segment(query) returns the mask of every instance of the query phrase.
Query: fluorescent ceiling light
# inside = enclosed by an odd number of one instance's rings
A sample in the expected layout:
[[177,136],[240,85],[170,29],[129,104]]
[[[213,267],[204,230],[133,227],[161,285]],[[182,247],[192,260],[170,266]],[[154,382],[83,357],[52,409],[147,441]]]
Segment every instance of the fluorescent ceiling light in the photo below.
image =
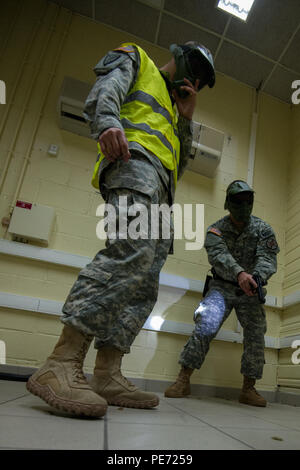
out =
[[254,0],[219,0],[218,4],[218,8],[219,8],[245,21],[247,21],[246,20],[254,2]]

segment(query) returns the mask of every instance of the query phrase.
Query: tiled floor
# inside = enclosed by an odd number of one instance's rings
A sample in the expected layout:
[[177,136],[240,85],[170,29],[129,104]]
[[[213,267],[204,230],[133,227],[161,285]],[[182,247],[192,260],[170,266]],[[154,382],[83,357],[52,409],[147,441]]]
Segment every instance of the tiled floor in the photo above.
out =
[[117,407],[109,407],[106,417],[99,419],[84,419],[72,418],[54,410],[38,398],[28,393],[23,382],[2,381],[0,383],[0,449],[82,449],[98,450],[102,449],[115,450],[177,450],[220,449],[240,450],[263,449],[300,450],[300,408],[279,404],[269,404],[265,409],[257,408],[222,399],[189,397],[185,399],[167,399],[160,393],[161,401],[159,407],[153,410],[122,409]]

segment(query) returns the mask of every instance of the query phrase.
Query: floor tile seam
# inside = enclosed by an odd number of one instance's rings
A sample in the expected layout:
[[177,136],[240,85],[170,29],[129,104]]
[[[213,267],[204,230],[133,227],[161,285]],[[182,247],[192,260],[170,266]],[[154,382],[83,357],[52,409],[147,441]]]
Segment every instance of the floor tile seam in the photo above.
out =
[[[7,446],[3,447],[0,446],[0,450],[42,450],[44,449],[35,448],[19,447],[11,447]],[[46,448],[45,450],[47,450]]]
[[[240,443],[244,445],[250,449],[255,450],[255,447],[254,447],[247,443],[225,432],[221,430],[217,427],[212,425],[211,424],[206,422],[195,416],[190,414],[191,413],[185,413],[195,418],[201,422],[202,422],[213,429],[216,430],[222,434],[223,434]],[[179,409],[176,406],[172,405],[175,409]]]
[[[259,419],[263,421],[270,422],[263,417],[262,417],[256,414],[251,413],[251,411],[250,410],[236,411],[235,409],[235,414],[236,412],[238,416],[247,418],[249,417],[253,417],[257,419]],[[178,410],[179,410],[183,413],[188,413],[190,412],[183,409],[178,406]],[[228,412],[226,412],[226,414],[228,413],[230,416],[230,413]],[[175,406],[173,405],[168,405],[171,406]],[[216,413],[211,413],[214,414]]]
[[[300,429],[292,428],[286,425],[282,425],[277,423],[272,420],[267,420],[258,416],[259,415],[254,415],[249,412],[245,413],[239,413],[239,416],[244,417],[249,417],[254,418],[259,420],[263,423],[266,423],[278,425],[284,428],[286,428],[286,430],[296,431],[300,432]],[[182,412],[186,412],[184,411],[182,410]],[[182,408],[177,408],[180,409]],[[193,416],[195,415],[190,415]],[[223,427],[225,426],[220,426]],[[201,419],[200,417],[199,419]],[[262,429],[264,429],[263,427]]]
[[[268,419],[262,418],[256,415],[249,415],[251,414],[247,415],[253,417],[256,419],[258,419],[266,423],[274,424],[278,425],[280,424],[276,422],[271,419],[272,420]],[[289,430],[294,430],[300,432],[300,429],[290,428],[290,427],[286,425],[281,425],[281,424],[279,425]]]
[[[249,413],[239,412],[234,411],[238,417],[242,417],[247,418],[252,416],[254,416]],[[185,413],[189,414],[190,412],[190,410],[186,410],[179,407],[181,406],[178,406],[178,410],[182,411],[181,412],[181,413]],[[231,414],[229,411],[224,413],[227,415],[231,416]],[[209,416],[217,414],[216,413],[216,412],[212,412]],[[224,414],[223,412],[220,414]],[[174,406],[173,404],[172,406]],[[201,413],[201,410],[200,411]]]
[[108,418],[106,413],[104,416],[104,423],[103,440],[103,446],[102,450],[109,450],[108,439]]
[[[218,429],[230,429],[239,430],[258,431],[263,431],[282,432],[294,432],[295,430],[291,428],[283,428],[281,429],[277,428],[273,428],[255,427],[251,427],[247,426],[243,427],[239,426],[231,426],[227,425],[223,426],[224,425],[217,425],[219,426]],[[300,432],[300,430],[297,431]]]
[[26,395],[22,395],[16,398],[12,399],[2,402],[0,402],[0,406],[4,405],[11,402],[15,401],[21,398],[23,398],[30,395],[31,394],[24,394]]
[[48,417],[44,417],[34,416],[18,414],[4,414],[0,413],[0,417],[18,418],[27,418],[41,420],[45,420],[50,418]]
[[[188,424],[169,423],[148,423],[140,422],[120,421],[110,421],[111,424],[128,424],[135,425],[154,426],[165,426],[169,427],[172,426],[181,427],[185,427],[189,426],[190,427],[194,426],[195,427],[199,427],[199,424],[187,423]],[[206,423],[202,423],[204,427],[205,425],[206,427]]]
[[[26,418],[40,420],[47,420],[52,422],[57,418],[64,418],[64,421],[71,418],[75,421],[76,418],[72,417],[74,416],[62,416],[56,415],[53,413],[48,413],[52,416],[35,416],[31,415],[13,414],[2,414],[0,411],[0,417],[13,418]],[[92,420],[86,419],[77,420],[76,424],[78,424],[78,421],[81,422],[93,422]]]
[[220,426],[220,428],[234,429],[238,429],[252,431],[265,431],[284,432],[295,432],[295,431],[300,433],[300,429],[286,428],[279,429],[279,428],[272,429],[270,428],[251,428],[247,427],[241,428],[243,427],[229,426]]
[[283,425],[273,421],[265,421],[268,422],[271,424],[273,424],[281,426],[282,428],[286,428],[284,429],[288,431],[292,431],[299,432],[300,434],[300,428],[297,429],[297,428],[290,427],[286,425]]

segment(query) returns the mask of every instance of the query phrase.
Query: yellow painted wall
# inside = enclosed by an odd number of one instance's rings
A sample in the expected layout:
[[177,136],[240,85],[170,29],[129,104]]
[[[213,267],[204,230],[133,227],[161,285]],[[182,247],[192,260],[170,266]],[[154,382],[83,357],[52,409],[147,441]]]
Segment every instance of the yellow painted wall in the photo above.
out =
[[[287,218],[286,241],[286,273],[284,281],[284,291],[285,295],[300,291],[300,187],[299,183],[300,179],[300,104],[292,108],[292,123],[291,127],[292,131],[292,149],[288,175],[287,198]],[[295,390],[296,389],[300,390],[300,364],[292,364],[292,355],[295,349],[290,348],[286,348],[280,351],[278,373],[278,384],[282,387]],[[300,336],[300,303],[285,309],[282,313],[282,318],[280,336]]]
[[[7,84],[7,105],[0,107],[0,168],[2,173],[7,157],[11,157],[1,194],[0,203],[1,215],[8,215],[24,162],[29,159],[20,189],[19,199],[55,207],[56,221],[49,248],[92,257],[105,243],[96,238],[96,207],[104,201],[89,184],[96,154],[95,141],[58,129],[56,106],[62,81],[65,75],[93,84],[95,78],[92,68],[105,53],[125,41],[137,41],[160,66],[170,60],[169,52],[153,45],[70,12],[44,0],[29,0],[22,2],[11,0],[0,5],[0,42],[1,78]],[[238,178],[247,179],[248,150],[255,90],[218,73],[216,86],[213,90],[205,89],[199,95],[194,119],[225,132],[231,139],[226,139],[223,157],[215,178],[211,179],[187,171],[178,187],[176,203],[205,203],[205,227],[225,215],[223,208],[226,188],[231,181]],[[291,113],[289,106],[262,94],[259,100],[259,114],[254,186],[256,192],[254,214],[269,222],[275,230],[281,249],[278,272],[269,283],[269,295],[281,296],[285,264],[285,246],[287,171]],[[59,319],[54,316],[1,308],[0,337],[7,342],[7,364],[39,366],[51,351],[61,331]],[[0,291],[60,301],[64,300],[79,270],[2,255],[0,269]],[[133,376],[165,380],[173,380],[177,373],[179,353],[187,340],[184,336],[143,330],[136,339],[131,354],[124,358],[124,370]],[[203,368],[193,375],[193,382],[225,386],[239,386],[241,382],[240,367],[241,345],[214,340]],[[205,250],[197,252],[183,250],[185,240],[175,240],[175,255],[168,258],[162,271],[193,279],[204,280],[209,267]],[[174,304],[170,303],[163,315],[165,319],[192,323],[192,315],[201,298],[190,291]],[[268,390],[276,388],[277,351],[267,349],[265,373],[260,385]],[[278,337],[280,329],[280,314],[278,310],[267,308],[268,335]],[[51,157],[46,152],[51,143],[59,146],[58,157]],[[235,330],[236,320],[234,314],[224,324],[224,329]],[[91,348],[87,360],[87,370],[91,371],[95,353]],[[11,239],[1,226],[0,237]]]
[[300,290],[300,187],[299,183],[300,177],[300,106],[298,105],[293,107],[292,114],[291,130],[292,148],[289,170],[287,192],[287,219],[286,242],[286,274],[284,282],[284,291],[286,295],[297,290]]

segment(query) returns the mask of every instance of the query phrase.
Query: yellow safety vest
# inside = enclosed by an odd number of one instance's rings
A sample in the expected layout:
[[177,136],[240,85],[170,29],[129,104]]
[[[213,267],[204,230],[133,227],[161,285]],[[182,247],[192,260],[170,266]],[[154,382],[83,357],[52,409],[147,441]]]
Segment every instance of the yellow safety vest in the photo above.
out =
[[[120,118],[126,137],[129,142],[137,142],[157,156],[164,166],[173,172],[175,185],[176,188],[178,168],[180,155],[180,141],[178,135],[177,123],[178,119],[176,112],[175,105],[173,107],[171,100],[166,84],[158,69],[142,48],[132,43],[124,43],[121,47],[135,46],[140,54],[140,66],[137,78],[134,87],[129,91],[121,108],[120,113]],[[105,157],[102,153],[98,141],[98,155],[92,179],[92,185],[99,190],[98,174],[100,163]]]

